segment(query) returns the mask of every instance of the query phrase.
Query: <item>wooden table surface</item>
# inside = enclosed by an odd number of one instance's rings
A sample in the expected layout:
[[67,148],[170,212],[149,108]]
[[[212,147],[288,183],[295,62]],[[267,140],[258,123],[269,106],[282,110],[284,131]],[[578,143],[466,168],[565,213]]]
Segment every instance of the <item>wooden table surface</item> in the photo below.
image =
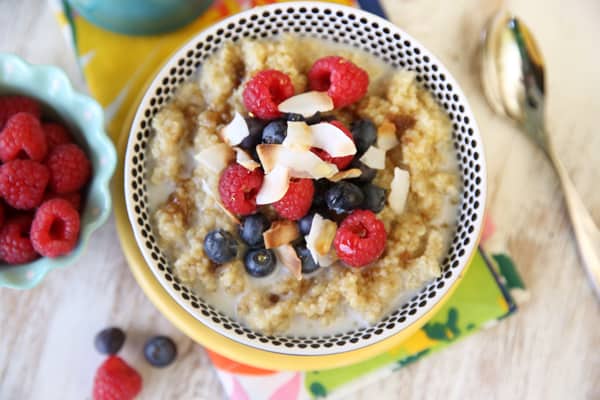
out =
[[[531,299],[515,316],[400,371],[389,379],[369,385],[355,394],[354,399],[496,399],[600,399],[600,308],[581,269],[557,180],[545,158],[507,121],[494,115],[484,101],[478,79],[475,52],[481,27],[500,1],[387,0],[383,2],[392,20],[435,52],[457,78],[469,98],[484,137],[489,171],[489,211],[507,248],[516,261],[531,293]],[[101,359],[92,344],[95,333],[108,325],[121,325],[128,333],[123,356],[143,374],[145,385],[141,399],[224,399],[224,393],[203,349],[176,330],[156,309],[137,286],[121,252],[112,218],[95,236],[86,254],[75,266],[49,274],[39,287],[25,292],[0,288],[0,400],[46,399],[90,399],[93,374]],[[597,127],[600,108],[600,22],[600,1],[518,0],[506,2],[509,8],[525,19],[537,37],[548,66],[548,124],[565,165],[596,221],[600,224],[600,133]],[[0,51],[13,52],[33,62],[59,65],[83,89],[82,77],[45,0],[0,0]],[[144,362],[141,350],[145,338],[158,333],[172,336],[178,344],[179,356],[175,364],[163,370],[152,369]]]

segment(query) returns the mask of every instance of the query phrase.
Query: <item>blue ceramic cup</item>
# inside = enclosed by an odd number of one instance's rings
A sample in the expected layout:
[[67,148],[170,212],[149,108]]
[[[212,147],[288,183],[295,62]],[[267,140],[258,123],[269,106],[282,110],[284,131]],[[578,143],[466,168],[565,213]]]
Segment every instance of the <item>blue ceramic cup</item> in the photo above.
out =
[[149,35],[162,33],[174,30],[185,25],[193,20],[208,8],[213,0],[67,0],[68,4],[79,14],[92,23],[110,31],[132,35]]

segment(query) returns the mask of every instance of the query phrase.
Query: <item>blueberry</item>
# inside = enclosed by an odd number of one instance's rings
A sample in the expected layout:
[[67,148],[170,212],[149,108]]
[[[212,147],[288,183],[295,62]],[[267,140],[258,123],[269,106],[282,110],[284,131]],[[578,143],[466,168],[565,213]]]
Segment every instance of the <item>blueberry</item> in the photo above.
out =
[[360,157],[361,155],[365,153],[368,148],[375,143],[377,136],[377,130],[374,124],[369,120],[365,119],[361,119],[353,122],[350,128],[357,150],[356,157]]
[[302,265],[302,270],[301,268],[302,273],[307,274],[311,273],[315,271],[320,267],[318,263],[314,260],[311,253],[308,249],[305,244],[300,244],[294,246],[297,256],[300,258]]
[[326,208],[325,194],[331,186],[332,182],[326,179],[320,179],[313,182],[314,184],[314,194],[313,198],[312,207],[316,209]]
[[250,153],[254,159],[258,161],[258,157],[256,153],[256,146],[261,142],[262,132],[266,122],[257,118],[246,117],[245,120],[249,130],[249,135],[243,139],[239,146],[240,147]]
[[246,254],[244,260],[245,268],[248,274],[256,278],[264,277],[270,274],[274,271],[276,264],[276,257],[272,250],[262,248],[260,249],[250,249]]
[[281,144],[284,140],[286,136],[287,126],[287,121],[279,119],[269,122],[264,128],[262,132],[262,142],[266,144]]
[[347,213],[358,207],[363,203],[364,199],[363,193],[359,187],[349,182],[342,181],[335,184],[326,192],[325,197],[326,203],[328,208],[337,214]]
[[172,363],[176,357],[177,353],[177,349],[173,340],[165,336],[155,336],[147,341],[144,347],[144,355],[147,361],[152,365],[156,367],[164,367]]
[[377,173],[377,170],[369,167],[357,159],[354,159],[350,165],[350,168],[357,168],[361,170],[361,175],[357,178],[352,179],[353,182],[367,183],[372,181],[375,177]]
[[245,217],[239,227],[239,233],[241,238],[248,246],[253,247],[264,245],[263,232],[266,231],[270,226],[270,222],[267,217],[262,214],[258,213]]
[[238,248],[238,242],[231,233],[220,229],[211,231],[207,234],[204,240],[204,250],[209,259],[218,264],[223,264],[229,262],[237,256]]
[[378,213],[384,208],[385,202],[386,193],[384,189],[378,186],[371,184],[366,184],[361,188],[364,195],[364,202],[363,200],[362,208],[370,210],[376,213]]
[[111,327],[103,330],[99,332],[96,336],[94,340],[94,344],[96,349],[99,353],[107,355],[111,354],[115,354],[119,352],[123,345],[125,340],[125,333],[119,328],[115,327]]
[[298,228],[301,234],[304,236],[309,234],[312,224],[313,218],[315,214],[315,212],[309,212],[308,214],[301,218],[298,222]]

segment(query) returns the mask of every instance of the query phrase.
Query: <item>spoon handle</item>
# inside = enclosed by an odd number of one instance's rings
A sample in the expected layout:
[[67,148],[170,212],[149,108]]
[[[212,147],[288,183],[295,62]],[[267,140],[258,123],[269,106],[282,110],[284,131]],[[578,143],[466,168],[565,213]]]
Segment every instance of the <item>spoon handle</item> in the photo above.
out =
[[550,159],[560,180],[565,198],[568,211],[584,268],[586,271],[598,298],[600,299],[600,232],[586,208],[568,175],[567,171],[555,152],[553,146],[547,146],[547,152]]

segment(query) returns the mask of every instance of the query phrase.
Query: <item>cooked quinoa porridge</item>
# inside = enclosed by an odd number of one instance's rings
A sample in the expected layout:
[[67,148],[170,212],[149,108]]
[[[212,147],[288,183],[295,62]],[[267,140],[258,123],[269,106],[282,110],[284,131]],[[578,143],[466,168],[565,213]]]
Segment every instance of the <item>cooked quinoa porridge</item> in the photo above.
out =
[[311,38],[283,36],[275,40],[246,40],[227,44],[205,62],[194,79],[184,84],[153,120],[149,162],[149,198],[154,230],[179,279],[213,306],[252,329],[269,334],[316,335],[337,333],[376,323],[427,282],[440,275],[440,267],[453,233],[461,184],[451,143],[451,122],[429,93],[418,85],[413,72],[391,68],[365,52]]

